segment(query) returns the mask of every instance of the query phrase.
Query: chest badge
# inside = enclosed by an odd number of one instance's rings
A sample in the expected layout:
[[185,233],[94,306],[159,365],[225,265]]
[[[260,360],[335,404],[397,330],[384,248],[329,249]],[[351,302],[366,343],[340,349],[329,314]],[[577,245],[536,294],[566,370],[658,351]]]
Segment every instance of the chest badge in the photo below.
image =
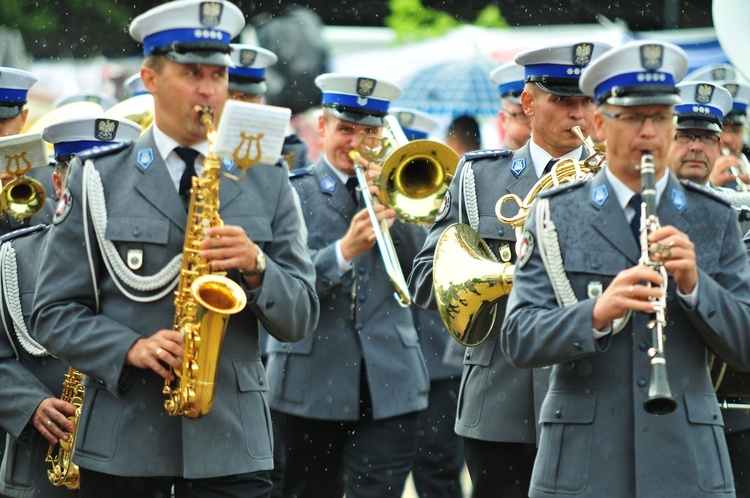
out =
[[126,261],[128,268],[134,271],[138,270],[142,267],[143,261],[143,250],[139,248],[130,248],[127,252],[126,257],[127,261]]
[[589,281],[587,285],[587,294],[588,298],[591,298],[595,299],[599,297],[603,292],[603,285],[601,281]]

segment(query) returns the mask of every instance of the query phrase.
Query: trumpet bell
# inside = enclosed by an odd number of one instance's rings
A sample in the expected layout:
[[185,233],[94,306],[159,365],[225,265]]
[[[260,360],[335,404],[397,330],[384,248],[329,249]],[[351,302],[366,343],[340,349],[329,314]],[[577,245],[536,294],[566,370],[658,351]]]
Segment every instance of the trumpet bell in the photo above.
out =
[[513,279],[514,265],[510,263],[501,263],[496,260],[486,242],[469,226],[461,223],[449,226],[440,237],[435,250],[433,276],[433,287],[439,313],[447,330],[456,341],[465,346],[475,346],[482,343],[489,335],[497,317],[497,304],[500,299],[510,293]]
[[0,210],[7,213],[19,221],[30,217],[39,212],[44,205],[46,198],[46,194],[43,185],[37,180],[33,178],[25,176],[20,176],[15,178],[4,187],[0,193]]
[[430,140],[415,140],[399,147],[385,161],[381,174],[380,193],[379,197],[385,206],[396,211],[396,217],[408,224],[429,224],[434,221],[446,192],[454,175],[459,158],[456,152],[446,145]]

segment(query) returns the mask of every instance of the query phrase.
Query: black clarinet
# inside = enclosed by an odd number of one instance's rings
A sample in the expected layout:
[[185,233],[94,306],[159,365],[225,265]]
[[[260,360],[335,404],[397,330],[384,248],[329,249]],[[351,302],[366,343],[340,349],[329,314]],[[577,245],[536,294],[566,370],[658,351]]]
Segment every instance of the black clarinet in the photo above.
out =
[[[677,408],[677,402],[671,392],[667,376],[667,367],[664,351],[664,338],[663,331],[666,324],[667,273],[660,261],[654,261],[650,250],[648,236],[661,227],[656,212],[655,168],[653,155],[649,152],[643,152],[640,167],[642,189],[641,220],[639,237],[641,253],[639,264],[645,265],[662,275],[662,282],[660,286],[661,294],[658,298],[649,298],[654,305],[654,310],[651,314],[648,326],[652,333],[652,346],[648,352],[651,359],[651,371],[648,398],[644,403],[644,408],[647,412],[658,415],[671,413]],[[648,283],[648,288],[653,284]]]

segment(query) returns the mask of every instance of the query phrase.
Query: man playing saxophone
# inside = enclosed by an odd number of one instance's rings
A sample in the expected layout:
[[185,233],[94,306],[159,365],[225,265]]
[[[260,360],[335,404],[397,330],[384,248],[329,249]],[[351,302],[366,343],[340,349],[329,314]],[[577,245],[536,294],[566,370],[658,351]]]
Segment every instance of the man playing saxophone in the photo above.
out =
[[[219,121],[227,96],[227,71],[231,40],[245,26],[243,13],[232,3],[186,0],[160,5],[135,18],[130,27],[131,37],[144,44],[143,82],[154,98],[155,124],[132,145],[80,156],[71,165],[67,211],[56,219],[43,255],[48,264],[39,273],[31,321],[40,343],[86,376],[86,393],[73,460],[81,470],[81,497],[170,496],[173,486],[175,497],[202,496],[266,497],[270,491],[270,471],[273,465],[270,420],[265,394],[268,386],[258,347],[259,321],[272,334],[285,341],[298,341],[316,325],[319,306],[314,290],[314,270],[298,234],[300,228],[285,167],[257,163],[238,181],[221,177],[219,191],[210,201],[212,210],[217,210],[225,225],[208,228],[197,252],[215,271],[238,283],[247,295],[247,306],[229,319],[221,354],[216,358],[217,385],[212,409],[202,419],[168,415],[165,411],[164,381],[180,370],[185,348],[182,334],[172,328],[177,314],[173,289],[182,276],[183,255],[186,230],[200,230],[187,217],[192,176],[201,172],[212,148],[196,106],[212,109],[215,121]],[[236,167],[227,163],[220,170],[239,175]],[[65,268],[65,285],[58,284]]]
[[[29,330],[29,320],[37,270],[41,262],[41,250],[49,229],[43,224],[5,234],[0,251],[0,273],[2,294],[3,332],[0,336],[0,375],[4,380],[4,387],[0,392],[0,426],[8,432],[8,438],[3,443],[7,449],[0,467],[0,490],[5,496],[22,497],[40,496],[49,497],[75,496],[65,486],[53,487],[46,473],[52,468],[45,460],[48,449],[62,439],[67,441],[75,427],[70,419],[75,413],[75,407],[67,400],[60,399],[62,385],[67,366],[52,356],[36,342]],[[71,119],[46,127],[43,137],[55,146],[55,170],[53,177],[57,198],[63,195],[70,158],[95,144],[106,145],[138,138],[141,128],[130,121],[92,117]],[[115,131],[110,134],[97,133],[99,123],[116,123]]]
[[[686,72],[688,56],[675,45],[640,40],[615,48],[589,66],[580,81],[583,92],[596,98],[598,107],[593,122],[607,144],[607,167],[593,179],[553,190],[537,198],[529,216],[501,336],[503,350],[513,364],[523,368],[551,366],[550,387],[540,410],[541,436],[529,493],[531,497],[736,496],[720,413],[706,365],[707,348],[741,368],[750,368],[750,344],[745,337],[750,324],[750,270],[733,209],[709,190],[690,183],[680,183],[668,170],[666,157],[674,136],[674,106],[680,102],[675,85]],[[662,359],[667,386],[677,405],[671,413],[655,414],[643,405],[651,396],[652,359]],[[652,315],[663,314],[654,305],[666,300],[663,350],[652,338]],[[642,192],[641,167],[653,165],[654,188]],[[668,275],[665,295],[661,274],[638,260],[659,262]],[[652,231],[642,252],[639,238],[655,220],[660,227]],[[656,210],[655,218],[642,225],[640,214]],[[641,202],[641,194],[655,203]]]

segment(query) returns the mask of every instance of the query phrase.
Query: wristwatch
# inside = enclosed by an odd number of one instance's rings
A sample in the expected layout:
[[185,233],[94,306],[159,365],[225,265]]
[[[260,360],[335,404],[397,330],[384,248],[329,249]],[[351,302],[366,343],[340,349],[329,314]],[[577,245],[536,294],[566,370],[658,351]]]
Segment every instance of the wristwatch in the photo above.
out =
[[261,249],[256,245],[258,252],[256,259],[256,264],[255,268],[251,271],[247,272],[243,272],[244,275],[252,276],[259,275],[263,274],[265,272],[267,264],[265,255]]

